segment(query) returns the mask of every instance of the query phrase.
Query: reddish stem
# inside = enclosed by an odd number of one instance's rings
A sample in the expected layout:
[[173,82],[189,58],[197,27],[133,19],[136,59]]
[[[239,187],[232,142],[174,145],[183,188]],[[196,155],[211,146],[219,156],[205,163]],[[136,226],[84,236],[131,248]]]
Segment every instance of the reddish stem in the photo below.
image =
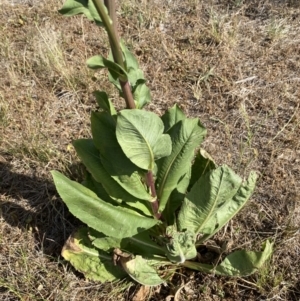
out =
[[160,219],[161,217],[161,213],[158,212],[159,206],[159,200],[158,202],[155,186],[155,184],[152,171],[148,171],[146,176],[147,180],[147,184],[150,189],[151,193],[151,195],[154,199],[151,203],[152,210],[155,218]]

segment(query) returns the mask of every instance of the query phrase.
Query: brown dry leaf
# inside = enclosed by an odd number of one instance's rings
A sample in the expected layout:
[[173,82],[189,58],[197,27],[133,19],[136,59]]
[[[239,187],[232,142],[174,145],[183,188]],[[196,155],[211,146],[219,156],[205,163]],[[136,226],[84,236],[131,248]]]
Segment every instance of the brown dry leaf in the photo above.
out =
[[141,286],[134,296],[132,300],[133,301],[142,301],[146,300],[146,299],[149,294],[150,290],[150,286]]

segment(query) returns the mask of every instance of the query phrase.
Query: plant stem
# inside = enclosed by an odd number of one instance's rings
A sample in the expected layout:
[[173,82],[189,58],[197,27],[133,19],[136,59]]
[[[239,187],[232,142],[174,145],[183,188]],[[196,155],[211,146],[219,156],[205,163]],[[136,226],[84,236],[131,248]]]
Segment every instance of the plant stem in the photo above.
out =
[[[105,26],[106,30],[108,34],[111,47],[114,59],[114,61],[118,63],[121,67],[125,68],[123,61],[123,59],[119,43],[119,39],[117,33],[117,26],[115,2],[114,0],[104,0],[104,3],[108,11],[108,14],[111,20],[111,25],[109,29]],[[105,23],[104,18],[103,20],[101,15],[101,18],[104,24],[105,25]]]
[[116,12],[116,8],[115,1],[113,0],[104,0],[104,3],[108,11],[108,15],[109,15],[113,23],[114,24],[112,24],[114,28],[114,32],[117,33],[117,25]]
[[[104,6],[103,2],[100,0],[92,0],[97,11],[100,17],[107,32],[114,60],[114,61],[124,69],[126,69],[124,64],[122,52],[120,46],[119,39],[117,33],[117,25],[115,9],[115,0],[105,0],[105,6]],[[130,85],[128,81],[124,82],[120,80],[120,83],[123,93],[127,108],[130,109],[135,109],[135,104],[131,90]],[[106,12],[105,7],[106,6],[109,14],[109,16]]]
[[159,205],[159,201],[158,201],[156,192],[154,180],[152,171],[150,169],[147,173],[146,177],[147,181],[147,184],[150,189],[151,193],[151,196],[155,199],[151,203],[152,210],[155,218],[160,219],[162,214],[158,213]]

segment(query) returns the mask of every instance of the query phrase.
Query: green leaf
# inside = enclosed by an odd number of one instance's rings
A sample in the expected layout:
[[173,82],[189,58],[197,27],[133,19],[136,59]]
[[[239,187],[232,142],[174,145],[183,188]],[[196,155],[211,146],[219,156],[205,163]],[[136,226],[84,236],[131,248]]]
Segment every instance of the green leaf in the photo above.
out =
[[249,176],[247,181],[243,182],[239,189],[233,197],[223,204],[223,206],[219,207],[217,211],[207,220],[206,225],[206,230],[204,235],[197,242],[197,244],[200,244],[211,237],[216,233],[229,221],[242,209],[249,199],[254,191],[257,178],[256,172],[251,172]]
[[141,109],[147,104],[151,101],[151,97],[149,88],[147,87],[145,83],[139,83],[139,80],[138,83],[136,87],[135,87],[133,91],[133,95],[136,106],[137,109]]
[[104,282],[108,281],[112,281],[116,279],[124,278],[126,274],[122,269],[114,265],[112,261],[112,256],[105,252],[96,249],[92,245],[88,237],[88,232],[87,228],[81,228],[78,230],[69,237],[64,246],[62,252],[62,256],[73,265],[76,269],[84,274],[87,279]]
[[120,200],[118,203],[118,201],[110,197],[104,188],[102,184],[96,181],[91,174],[90,174],[87,170],[85,179],[82,183],[84,186],[96,193],[97,196],[101,199],[106,202],[114,205],[122,203],[121,202]]
[[[126,202],[129,206],[137,208],[147,215],[151,215],[150,210],[146,205],[141,202],[141,200],[136,198],[132,195],[115,181],[105,169],[103,164],[100,159],[100,155],[98,150],[91,139],[80,139],[73,142],[75,148],[77,153],[88,170],[96,181],[102,184],[109,196],[114,199],[119,200]],[[120,203],[120,201],[117,202]]]
[[129,237],[146,230],[152,227],[158,223],[158,220],[156,220],[138,215],[135,211],[120,207],[121,206],[114,206],[105,202],[98,198],[96,194],[90,190],[76,182],[70,180],[58,172],[51,171],[58,192],[72,214],[90,227],[109,236],[120,238]]
[[197,180],[207,172],[216,168],[216,167],[215,163],[211,157],[204,149],[200,149],[197,153],[194,162],[192,166],[192,171],[191,178],[189,186],[189,191],[196,182]]
[[171,136],[172,144],[172,151],[169,156],[157,161],[158,168],[157,179],[157,193],[160,201],[159,212],[163,211],[172,192],[177,186],[179,182],[191,168],[191,162],[193,158],[195,149],[202,141],[206,133],[206,129],[201,125],[198,119],[185,119],[176,123],[167,133]]
[[132,88],[132,90],[135,90],[138,85],[141,85],[145,83],[146,81],[144,77],[143,72],[141,69],[136,69],[130,68],[127,70],[128,78],[128,79]]
[[[79,139],[75,141],[74,140],[73,144],[78,155],[87,169],[92,175],[97,182],[101,183],[109,195],[114,199],[123,200],[126,196],[126,192],[118,183],[113,180],[105,169],[100,159],[100,155],[98,150],[95,146],[92,139]],[[130,197],[127,195],[128,199]]]
[[127,69],[126,68],[127,72],[130,68],[135,70],[139,69],[139,65],[137,60],[133,54],[128,49],[125,45],[123,40],[121,40],[120,44],[122,52],[124,56]]
[[135,165],[127,158],[117,140],[116,135],[116,121],[108,112],[94,113],[93,111],[91,118],[93,140],[100,153],[102,163],[106,170],[113,179],[132,196],[141,200],[151,201],[152,197],[147,192],[144,185],[141,180],[138,167]]
[[164,280],[159,277],[155,269],[148,264],[147,260],[143,259],[142,256],[136,256],[135,258],[128,260],[122,258],[121,261],[123,267],[130,277],[139,283],[143,285],[155,286],[164,283]]
[[111,251],[116,248],[124,250],[132,254],[137,254],[145,256],[148,258],[152,258],[157,255],[165,256],[165,249],[154,242],[150,237],[149,231],[144,231],[133,236],[121,239],[113,237],[109,237],[93,229],[89,229],[89,237],[93,245],[98,248],[105,251]]
[[172,192],[167,203],[163,212],[163,215],[168,225],[173,225],[175,221],[175,213],[182,204],[183,203],[190,180],[191,176],[191,169],[189,169],[187,173],[180,179],[177,186]]
[[130,252],[134,254],[138,254],[148,257],[146,258],[150,258],[156,255],[165,255],[165,249],[157,244],[156,242],[151,239],[149,231],[144,231],[140,233],[138,233],[138,234],[128,238],[126,246],[123,246],[125,250]]
[[166,235],[169,241],[166,244],[167,251],[167,256],[170,261],[176,263],[182,263],[187,260],[195,258],[197,255],[197,251],[195,245],[195,234],[188,230],[181,232],[177,232],[174,226],[168,226],[167,228]]
[[165,133],[166,132],[173,126],[180,121],[186,119],[186,117],[182,110],[179,108],[177,104],[175,104],[172,108],[168,109],[165,113],[161,118],[164,124],[165,129]]
[[94,93],[93,93],[95,96],[98,104],[100,108],[104,110],[106,112],[110,113],[110,115],[115,115],[117,114],[115,109],[112,103],[108,97],[107,93],[103,91],[94,91]]
[[[204,234],[211,234],[215,229],[211,227],[217,224],[208,223],[211,217],[215,216],[216,212],[221,209],[224,204],[232,199],[242,184],[242,179],[234,173],[231,169],[226,166],[222,166],[205,174],[196,182],[189,193],[187,194],[183,204],[178,215],[178,226],[180,230],[188,229],[197,234],[199,233]],[[222,214],[224,211],[222,208]]]
[[163,124],[160,118],[155,113],[135,109],[133,110],[125,110],[121,111],[119,117],[118,115],[116,133],[118,141],[127,157],[137,166],[145,170],[153,170],[155,163],[154,161],[162,157],[167,156],[171,153],[171,138],[167,135],[163,134]]
[[[121,47],[124,57],[125,64],[126,68],[126,72],[131,88],[137,109],[141,109],[148,103],[151,101],[151,97],[149,88],[145,85],[146,80],[145,80],[143,72],[139,67],[138,62],[135,57],[126,47],[121,40]],[[109,71],[109,81],[114,84],[117,89],[119,90],[120,96],[124,98],[124,96],[117,76]],[[109,54],[108,60],[113,61],[113,57],[111,51]]]
[[93,3],[93,1],[89,0],[67,0],[59,11],[62,15],[69,16],[73,16],[79,14],[83,14],[91,21],[95,21],[98,26],[103,26],[102,20],[101,19]]
[[263,246],[263,251],[259,252],[240,250],[242,251],[236,251],[227,256],[220,265],[216,266],[194,262],[186,261],[182,265],[191,269],[203,272],[212,273],[219,275],[226,276],[232,276],[236,277],[247,276],[255,272],[262,267],[265,262],[269,259],[272,253],[272,249],[273,245],[267,240]]
[[96,69],[107,68],[115,80],[119,79],[123,81],[127,81],[128,78],[127,73],[122,67],[113,61],[105,58],[103,56],[97,55],[92,57],[87,60],[87,66],[92,69]]
[[[122,90],[119,79],[118,78],[116,75],[117,74],[112,73],[108,70],[109,71],[108,78],[111,83],[117,88],[121,96],[122,93]],[[110,50],[108,58],[108,60],[113,61],[114,61],[113,55],[111,50]]]
[[122,52],[124,56],[124,61],[128,75],[129,80],[132,87],[135,86],[137,81],[138,81],[139,79],[140,83],[144,83],[146,81],[144,77],[143,71],[139,68],[139,65],[137,60],[133,54],[128,49],[125,45],[123,41],[122,40],[120,44]]
[[96,229],[89,228],[88,231],[88,236],[93,246],[94,246],[98,249],[111,253],[116,248],[120,248],[124,249],[124,248],[128,242],[128,238],[124,238],[122,239],[104,235],[104,234],[95,230]]

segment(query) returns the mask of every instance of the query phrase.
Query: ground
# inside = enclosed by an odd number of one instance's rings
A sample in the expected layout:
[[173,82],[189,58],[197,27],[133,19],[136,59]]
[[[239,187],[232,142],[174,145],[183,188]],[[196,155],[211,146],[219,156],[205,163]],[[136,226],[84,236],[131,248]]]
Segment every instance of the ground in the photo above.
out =
[[284,300],[293,301],[300,300],[300,139],[300,51],[299,42],[300,6],[298,0],[207,0],[160,0],[123,0],[118,3],[119,31],[128,46],[136,55],[146,76],[152,95],[152,103],[146,108],[160,114],[176,103],[190,116],[198,117],[209,131],[203,146],[214,158],[219,165],[225,163],[245,178],[251,169],[257,171],[259,178],[256,190],[248,205],[220,233],[218,239],[228,239],[234,243],[231,250],[242,248],[258,250],[264,240],[269,239],[274,242],[274,254],[268,263],[254,275],[244,278],[225,278],[182,270],[178,271],[169,285],[147,289],[126,281],[115,284],[101,284],[88,281],[63,260],[60,254],[64,242],[80,222],[71,215],[57,194],[50,175],[50,170],[59,170],[73,179],[82,180],[84,171],[71,144],[74,139],[90,136],[90,112],[98,107],[91,93],[96,89],[107,90],[118,109],[124,105],[106,79],[106,73],[87,70],[85,60],[94,54],[108,54],[108,42],[104,31],[96,27],[81,16],[66,18],[56,13],[63,3],[59,0],[40,1],[32,0],[2,0],[0,4],[0,186],[0,300],[21,300],[136,300]]

